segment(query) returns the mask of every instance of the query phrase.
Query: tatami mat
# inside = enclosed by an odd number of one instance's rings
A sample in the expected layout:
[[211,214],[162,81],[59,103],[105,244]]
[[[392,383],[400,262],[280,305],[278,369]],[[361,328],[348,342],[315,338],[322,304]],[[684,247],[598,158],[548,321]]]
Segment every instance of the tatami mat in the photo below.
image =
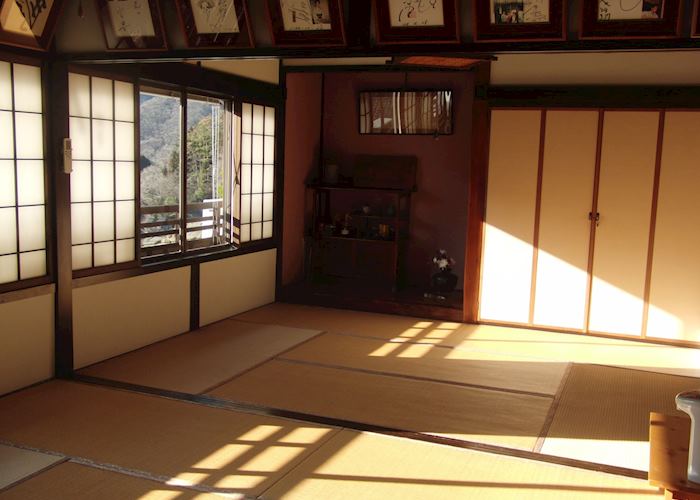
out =
[[684,415],[675,409],[674,399],[676,394],[683,391],[697,389],[700,385],[700,379],[658,374],[641,371],[589,365],[574,365],[566,383],[553,421],[542,449],[543,453],[641,470],[648,470],[649,451],[648,438],[649,412]]
[[189,393],[200,393],[284,351],[321,333],[320,331],[279,326],[256,324],[231,320],[224,320],[193,332],[178,336],[84,369],[79,373],[93,376],[153,387]]
[[358,433],[345,430],[335,436],[321,447],[315,454],[263,494],[264,499],[293,499],[382,500],[393,498],[405,500],[453,499],[546,500],[602,500],[607,499],[626,500],[663,497],[656,488],[650,487],[646,481],[497,455],[458,449],[366,433]]
[[25,450],[3,445],[0,445],[0,490],[20,480],[38,472],[62,460],[61,457]]
[[245,401],[262,405],[412,431],[445,436],[524,449],[532,449],[540,432],[552,399],[548,397],[533,396],[429,382],[279,361],[274,360],[248,372],[211,392],[213,396],[236,401]]
[[71,463],[64,463],[53,468],[0,493],[0,499],[5,500],[134,500],[195,500],[216,499],[221,500],[223,496],[197,492],[180,487],[157,483],[157,482],[106,471]]
[[371,339],[331,334],[324,334],[282,355],[281,358],[380,372],[458,383],[554,395],[568,364],[546,362],[490,353],[438,348],[430,345],[418,344],[394,343]]
[[0,399],[0,440],[79,457],[168,477],[187,484],[200,484],[239,491],[251,495],[259,494],[311,453],[337,430],[330,428],[280,419],[257,416],[83,384],[54,381]]

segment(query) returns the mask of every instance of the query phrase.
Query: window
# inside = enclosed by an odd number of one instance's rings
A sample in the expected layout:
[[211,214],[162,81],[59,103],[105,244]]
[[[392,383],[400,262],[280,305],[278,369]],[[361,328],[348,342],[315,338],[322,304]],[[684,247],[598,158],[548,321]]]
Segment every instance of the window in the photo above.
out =
[[46,218],[43,113],[41,70],[37,67],[0,61],[0,284],[44,276],[47,272],[46,231]]
[[78,270],[134,261],[136,240],[135,229],[135,174],[134,85],[131,83],[71,73],[69,77],[69,99],[70,131],[73,153],[73,170],[71,174],[71,213],[73,270]]

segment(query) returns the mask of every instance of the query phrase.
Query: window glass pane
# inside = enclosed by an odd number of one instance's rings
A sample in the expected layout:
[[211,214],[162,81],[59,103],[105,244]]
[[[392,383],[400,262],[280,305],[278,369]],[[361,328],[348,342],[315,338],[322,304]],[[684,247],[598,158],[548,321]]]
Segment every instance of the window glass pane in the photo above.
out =
[[0,256],[0,284],[12,282],[18,280],[17,257],[16,255],[7,255],[5,256]]
[[73,203],[71,206],[71,221],[72,243],[74,245],[92,242],[92,205],[89,203]]
[[134,125],[130,123],[115,122],[115,155],[117,160],[133,162],[135,154],[134,147]]
[[252,183],[251,174],[251,164],[243,164],[241,170],[241,192],[248,195],[251,191],[251,181]]
[[241,125],[243,133],[252,133],[252,105],[248,103],[242,103],[242,120]]
[[112,81],[102,78],[92,77],[92,117],[111,120],[113,117],[113,98]]
[[42,276],[46,274],[46,252],[43,250],[32,252],[20,254],[20,279],[28,279]]
[[133,84],[124,82],[115,81],[114,85],[115,97],[115,120],[134,122],[134,99],[133,92],[134,94]]
[[265,135],[275,135],[275,109],[272,107],[265,107]]
[[273,217],[274,195],[271,193],[263,195],[263,221],[272,221]]
[[253,134],[264,134],[264,124],[265,120],[264,113],[264,107],[259,105],[254,105],[253,110]]
[[255,224],[251,224],[251,232],[250,239],[254,241],[262,238],[262,224],[260,223],[253,223]]
[[111,162],[97,161],[93,163],[93,201],[108,201],[114,199],[114,176],[113,163]]
[[31,207],[18,207],[19,221],[19,250],[23,252],[27,251],[45,249],[45,210],[44,206],[33,206]]
[[274,137],[269,136],[265,136],[264,141],[264,163],[274,163],[275,153],[274,149],[275,147],[275,141]]
[[111,202],[101,202],[93,204],[94,230],[94,242],[100,242],[108,240],[114,240],[114,204]]
[[116,162],[116,198],[119,200],[127,200],[135,198],[135,193],[134,162]]
[[115,258],[114,253],[115,247],[114,243],[110,241],[111,242],[106,242],[98,243],[94,244],[94,266],[101,266],[110,265],[115,263]]
[[12,91],[11,82],[10,63],[2,61],[0,61],[0,109],[7,110],[12,110]]
[[92,148],[92,158],[95,160],[113,160],[114,156],[113,131],[113,122],[104,120],[92,120],[92,137],[93,141]]
[[70,135],[72,143],[72,152],[73,160],[91,160],[91,155],[90,120],[82,118],[70,118]]
[[71,202],[90,202],[92,199],[91,162],[87,161],[73,161],[72,166],[72,171],[70,175],[71,185]]
[[261,193],[263,189],[263,165],[252,165],[252,182],[251,191],[254,193]]
[[264,192],[270,193],[274,191],[274,165],[265,165],[264,170]]
[[10,160],[0,160],[0,207],[7,207],[15,204],[15,188],[14,165],[14,161]]
[[88,76],[69,73],[69,113],[71,116],[86,117],[90,117],[90,91],[89,78]]
[[0,208],[0,254],[12,253],[17,251],[16,224],[16,209],[14,208]]
[[42,160],[17,160],[17,175],[18,205],[29,205],[44,204],[45,193],[44,190],[44,165]]
[[273,235],[273,222],[264,222],[262,226],[263,227],[262,234],[262,238],[271,238]]
[[240,239],[242,243],[250,241],[251,237],[250,232],[250,224],[245,224],[241,226],[241,235]]
[[263,136],[253,136],[253,157],[252,162],[256,164],[263,164]]
[[40,67],[17,64],[13,64],[14,74],[14,109],[18,111],[22,111],[42,113],[42,97],[41,76]]
[[42,115],[33,113],[15,113],[15,126],[17,158],[28,159],[43,159],[43,138]]
[[262,219],[262,194],[253,194],[252,197],[251,218],[252,222],[260,222]]
[[243,134],[241,138],[241,159],[242,163],[251,163],[252,159],[252,136],[247,134]]
[[3,133],[0,133],[0,159],[10,159],[14,158],[14,138],[13,129],[12,112],[0,111],[0,129]]
[[85,269],[91,267],[92,267],[92,245],[90,244],[85,245],[73,246],[72,251],[72,258],[73,270]]
[[135,203],[132,201],[122,201],[116,203],[116,219],[117,223],[116,232],[116,236],[118,239],[129,238],[133,238],[135,235],[134,220],[134,215]]
[[116,246],[117,255],[116,258],[117,263],[133,261],[135,258],[135,239],[128,239],[126,240],[117,241]]
[[241,222],[245,224],[250,222],[251,212],[251,205],[250,207],[251,199],[251,195],[241,195]]

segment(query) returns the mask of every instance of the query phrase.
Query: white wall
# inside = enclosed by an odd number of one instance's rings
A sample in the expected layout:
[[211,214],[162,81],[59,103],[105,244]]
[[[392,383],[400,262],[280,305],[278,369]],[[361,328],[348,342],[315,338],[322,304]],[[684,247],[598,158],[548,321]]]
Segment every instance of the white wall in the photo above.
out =
[[53,377],[54,371],[54,293],[41,296],[0,304],[0,395]]
[[253,253],[232,258],[205,263],[200,266],[200,322],[202,326],[251,309],[273,302],[275,298],[276,268],[276,261],[277,249],[271,249],[266,251]]

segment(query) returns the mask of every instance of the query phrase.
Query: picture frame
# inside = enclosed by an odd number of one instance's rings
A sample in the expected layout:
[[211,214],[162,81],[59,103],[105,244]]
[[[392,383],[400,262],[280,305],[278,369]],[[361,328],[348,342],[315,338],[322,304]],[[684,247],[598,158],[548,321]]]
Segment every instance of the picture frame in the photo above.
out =
[[694,7],[694,11],[692,20],[691,35],[693,37],[700,37],[700,0],[696,0]]
[[608,39],[675,38],[680,36],[681,28],[681,0],[642,0],[634,4],[635,8],[631,9],[624,4],[625,0],[582,0],[581,15],[580,38],[585,39]]
[[162,14],[158,0],[96,0],[98,15],[101,21],[107,51],[131,51],[154,50],[168,50]]
[[194,0],[175,0],[181,27],[188,47],[207,48],[249,48],[254,47],[254,39],[247,7],[247,2],[243,0],[209,0],[205,2]]
[[55,31],[57,21],[63,8],[64,0],[48,0],[38,3],[30,2],[30,0],[0,0],[0,43],[25,48],[44,51],[48,50]]
[[561,41],[566,39],[566,25],[567,13],[565,0],[475,0],[473,4],[474,36],[476,42],[509,42],[532,41]]
[[438,43],[460,43],[460,31],[459,12],[456,0],[372,0],[373,13],[376,23],[376,44],[381,45],[385,44]]
[[343,8],[341,0],[265,0],[268,20],[274,44],[284,46],[346,46],[346,39],[343,14]]

